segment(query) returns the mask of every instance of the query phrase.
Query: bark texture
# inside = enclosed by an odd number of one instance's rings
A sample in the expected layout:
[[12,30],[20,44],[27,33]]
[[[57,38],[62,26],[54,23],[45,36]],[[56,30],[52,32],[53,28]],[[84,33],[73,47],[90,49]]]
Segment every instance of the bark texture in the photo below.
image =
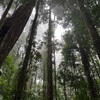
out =
[[13,2],[13,0],[10,0],[9,4],[8,5],[1,18],[0,23],[0,30],[2,26],[7,15],[10,9]]
[[48,38],[48,51],[47,64],[47,100],[53,100],[53,84],[52,71],[52,37],[51,24],[51,8],[49,11],[49,25]]

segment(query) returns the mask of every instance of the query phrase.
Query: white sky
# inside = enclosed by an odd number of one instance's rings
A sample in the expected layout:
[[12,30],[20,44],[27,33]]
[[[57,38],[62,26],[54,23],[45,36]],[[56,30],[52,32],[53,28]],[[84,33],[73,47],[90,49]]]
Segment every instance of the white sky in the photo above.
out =
[[55,31],[55,37],[59,40],[61,40],[61,36],[63,35],[64,31],[63,27],[60,25],[58,25]]

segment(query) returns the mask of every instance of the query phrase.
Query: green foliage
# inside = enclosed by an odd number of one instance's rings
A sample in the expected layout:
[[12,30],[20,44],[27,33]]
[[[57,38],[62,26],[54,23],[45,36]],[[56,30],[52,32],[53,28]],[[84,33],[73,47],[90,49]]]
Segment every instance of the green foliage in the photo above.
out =
[[13,93],[13,87],[12,87],[14,84],[14,77],[17,69],[13,62],[13,58],[9,55],[6,59],[2,67],[2,75],[0,77],[0,94],[3,98],[3,100],[11,100]]
[[42,94],[43,90],[42,85],[41,83],[36,83],[38,84],[33,84],[33,88],[32,86],[31,90],[29,89],[27,89],[23,94],[24,97],[25,95],[24,100],[42,100],[43,96],[43,92]]

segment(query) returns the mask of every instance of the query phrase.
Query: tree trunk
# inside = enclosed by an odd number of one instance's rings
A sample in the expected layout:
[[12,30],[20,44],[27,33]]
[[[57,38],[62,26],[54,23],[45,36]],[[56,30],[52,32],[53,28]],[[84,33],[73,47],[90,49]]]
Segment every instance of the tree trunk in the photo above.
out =
[[[57,100],[57,78],[56,78],[56,61],[55,61],[56,57],[55,57],[55,50],[54,50],[54,81],[55,81],[55,98],[56,98],[56,100]],[[54,48],[55,49],[55,48]]]
[[53,84],[52,71],[52,39],[51,26],[51,8],[49,11],[49,25],[48,38],[48,51],[47,64],[47,100],[53,100]]
[[23,5],[19,7],[16,11],[14,15],[14,18],[12,20],[12,24],[6,35],[3,40],[0,46],[0,66],[1,66],[5,59],[8,55],[11,50],[21,34],[30,16],[34,6],[35,6],[36,2],[36,0],[31,0],[29,1]]
[[45,64],[42,65],[44,65],[43,68],[44,66],[43,71],[43,100],[46,100],[46,71],[45,67],[46,69]]
[[64,72],[64,81],[63,79],[64,83],[63,82],[64,86],[64,90],[63,88],[65,99],[66,100],[67,100],[66,87],[66,79],[65,78],[66,74],[65,76],[66,71],[66,67],[65,65]]
[[85,0],[76,0],[80,9],[81,14],[85,23],[86,27],[87,28],[90,35],[93,41],[95,49],[99,57],[100,60],[100,37],[98,33],[92,20],[88,12],[84,6],[84,2],[83,1]]
[[[42,57],[43,61],[43,100],[46,100],[46,94],[47,86],[46,88],[47,84],[46,85],[47,78],[47,53],[44,52],[47,52],[47,47],[46,49],[47,45],[44,44],[43,49]],[[45,41],[45,40],[44,39],[44,41]]]
[[0,30],[2,26],[7,15],[10,9],[13,2],[13,0],[10,0],[9,4],[8,5],[1,18],[0,23]]
[[55,44],[55,38],[53,33],[53,49],[54,61],[54,82],[55,94],[55,100],[57,100],[57,83],[56,72],[57,74],[56,69],[56,57]]
[[78,38],[76,38],[79,45],[79,48],[81,56],[82,62],[84,69],[84,70],[87,80],[90,93],[91,100],[95,100],[97,97],[97,92],[95,87],[94,82],[90,74],[90,68],[89,70],[90,66],[90,65],[89,61],[88,56],[83,46],[81,39],[79,39],[80,36],[78,34],[78,37],[76,36]]
[[30,35],[29,43],[27,48],[25,57],[23,62],[23,66],[19,74],[17,86],[17,88],[16,86],[17,90],[15,94],[14,100],[21,100],[22,96],[23,89],[25,84],[26,84],[25,81],[26,83],[26,78],[27,74],[26,76],[27,72],[27,68],[30,55],[31,51],[31,49],[33,42],[34,37],[36,28],[37,26],[37,20],[38,14],[39,4],[37,4],[36,10],[36,14],[33,22],[31,30]]

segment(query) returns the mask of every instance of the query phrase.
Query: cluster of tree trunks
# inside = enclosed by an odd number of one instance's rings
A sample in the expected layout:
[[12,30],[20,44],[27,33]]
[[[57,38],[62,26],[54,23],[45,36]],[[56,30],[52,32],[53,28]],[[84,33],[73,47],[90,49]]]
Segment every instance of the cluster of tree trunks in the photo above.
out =
[[[22,67],[18,77],[17,89],[15,93],[14,98],[13,100],[21,100],[22,98],[22,93],[24,89],[24,87],[26,83],[26,78],[28,63],[32,46],[32,43],[37,25],[38,12],[39,8],[40,0],[28,0],[30,1],[24,0],[23,5],[20,6],[14,13],[11,17],[7,18],[6,17],[7,14],[13,2],[13,0],[10,0],[9,4],[4,13],[1,19],[0,24],[0,43],[0,67],[11,50],[21,34],[30,16],[32,11],[36,4],[36,14],[34,19],[33,22],[30,34],[30,37],[28,45]],[[95,49],[99,58],[100,58],[100,37],[90,16],[87,10],[84,6],[84,0],[76,0],[79,7],[80,11],[81,14],[87,29],[94,44]],[[47,54],[47,90],[46,99],[49,100],[53,100],[53,89],[52,66],[52,32],[51,13],[51,9],[50,7],[49,14],[49,23],[48,38],[48,42],[47,49],[48,47]],[[95,100],[98,96],[98,94],[96,88],[94,84],[94,80],[92,78],[90,74],[90,66],[88,54],[86,52],[82,43],[82,40],[78,37],[81,37],[78,35],[76,39],[78,44],[79,44],[79,48],[83,65],[85,74],[87,79],[89,89],[90,93],[91,99]],[[67,98],[66,91],[66,83],[64,79],[64,92],[65,98]],[[55,92],[56,90],[56,72],[55,74]],[[44,94],[45,96],[45,91]],[[57,98],[55,99],[57,100]],[[56,68],[55,69],[56,71]],[[45,82],[45,79],[44,80]],[[44,87],[45,89],[45,86]],[[46,92],[46,89],[45,90]]]
[[12,23],[9,29],[6,34],[6,35],[3,39],[0,46],[0,66],[1,66],[5,59],[8,55],[11,50],[21,34],[30,16],[32,11],[35,6],[36,2],[36,0],[30,0],[28,1],[24,4],[18,8],[14,14],[12,21]]
[[38,0],[36,7],[36,11],[35,18],[34,18],[30,33],[29,41],[26,51],[25,58],[24,59],[22,68],[20,72],[19,73],[18,79],[17,82],[18,80],[17,86],[17,90],[15,94],[14,100],[21,100],[22,98],[23,91],[26,83],[27,72],[28,64],[30,56],[31,50],[33,44],[33,40],[35,35],[35,31],[37,27],[37,23],[38,13],[40,1]]
[[81,14],[84,21],[86,25],[86,27],[89,33],[91,38],[92,38],[96,52],[97,52],[99,59],[100,57],[100,37],[98,33],[92,20],[90,16],[88,11],[87,10],[84,6],[84,0],[76,0],[80,9]]

